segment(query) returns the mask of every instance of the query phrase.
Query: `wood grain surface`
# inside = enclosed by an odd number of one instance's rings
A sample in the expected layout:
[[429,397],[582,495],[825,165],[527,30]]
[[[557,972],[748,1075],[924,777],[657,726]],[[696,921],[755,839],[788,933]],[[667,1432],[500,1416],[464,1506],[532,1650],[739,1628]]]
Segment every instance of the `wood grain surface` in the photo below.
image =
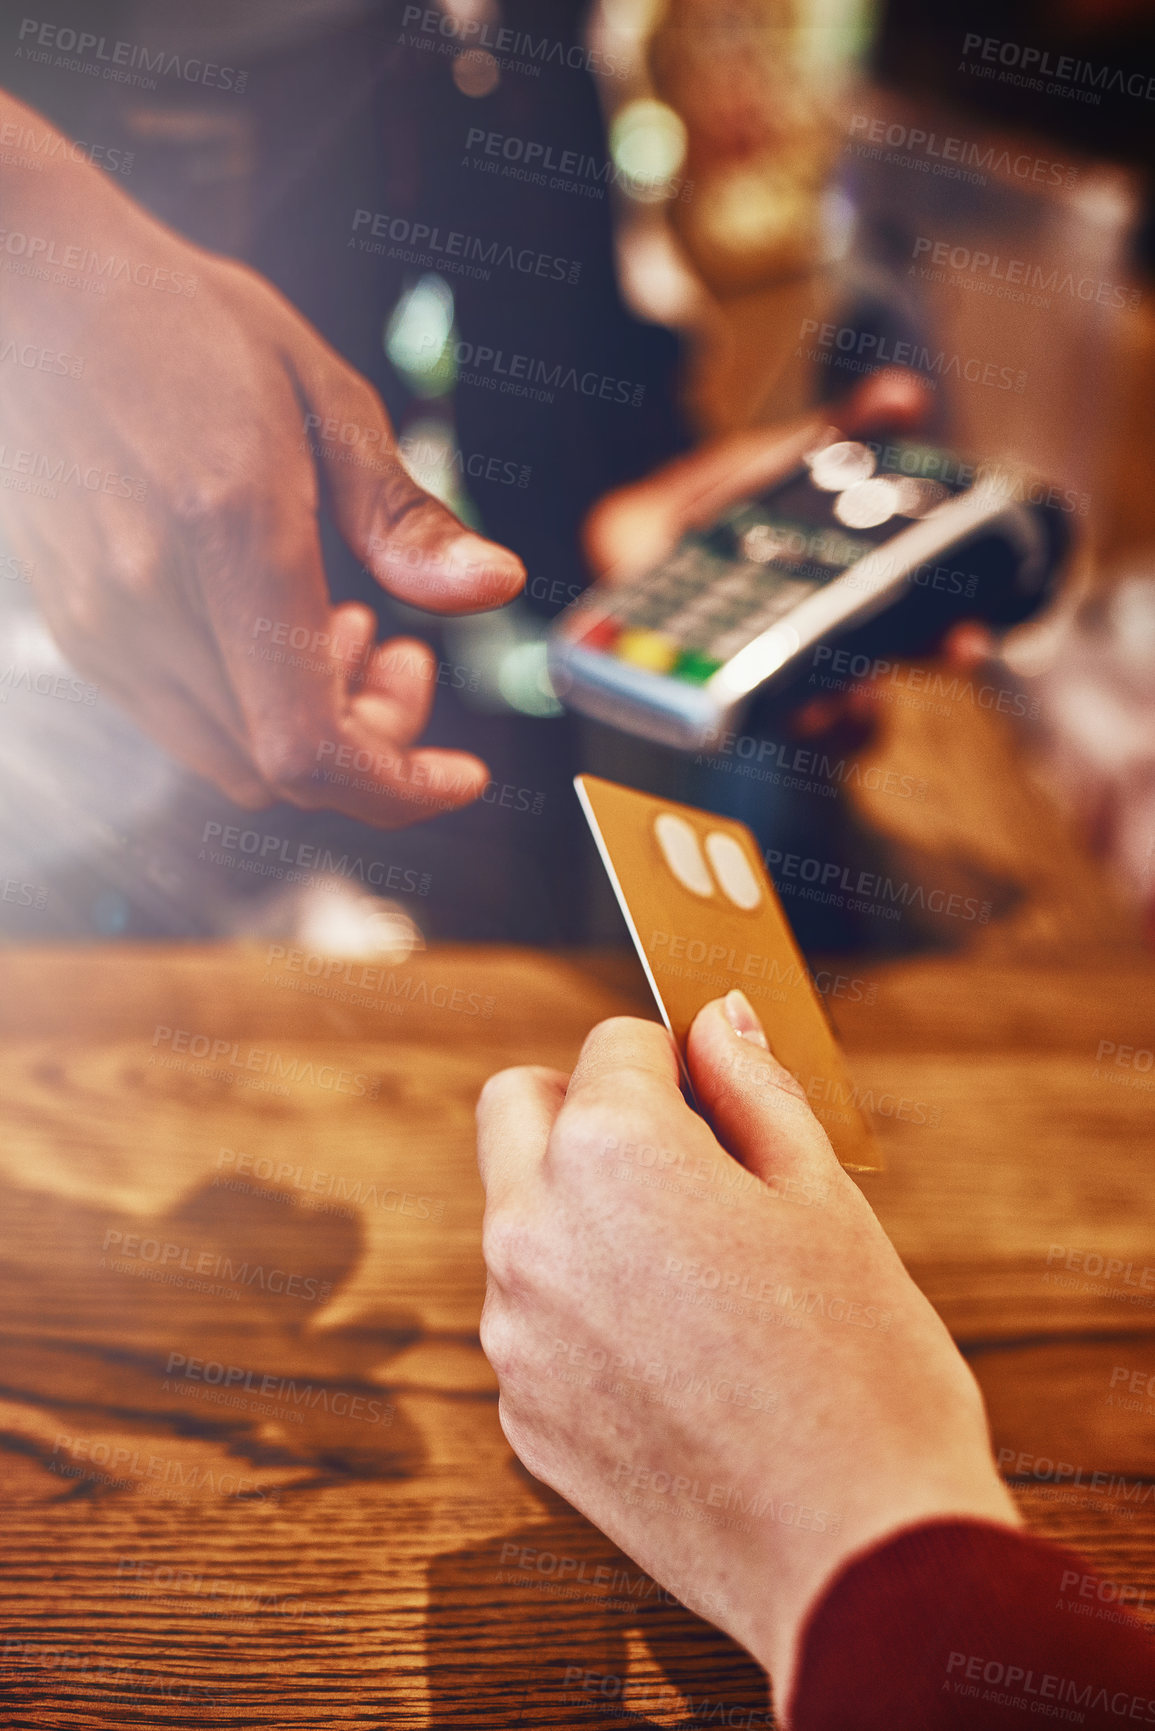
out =
[[[367,985],[356,974],[312,981],[257,947],[8,952],[0,965],[0,1082],[7,1126],[0,1162],[0,1432],[5,1566],[0,1584],[0,1722],[9,1727],[690,1725],[767,1723],[763,1680],[743,1652],[678,1605],[514,1461],[498,1427],[495,1385],[476,1338],[483,1285],[471,1111],[481,1081],[509,1061],[568,1065],[592,1022],[618,1010],[651,1012],[630,961],[460,948],[423,953]],[[988,1396],[994,1438],[1032,1527],[1080,1548],[1111,1580],[1155,1606],[1155,1397],[1130,1393],[1131,1376],[1155,1377],[1155,1174],[1150,1149],[1155,1075],[1097,1056],[1102,1042],[1150,1049],[1155,1022],[1151,971],[1111,962],[1062,969],[938,959],[840,970],[850,984],[830,1001],[882,1139],[889,1169],[861,1181],[904,1258],[963,1346]]]

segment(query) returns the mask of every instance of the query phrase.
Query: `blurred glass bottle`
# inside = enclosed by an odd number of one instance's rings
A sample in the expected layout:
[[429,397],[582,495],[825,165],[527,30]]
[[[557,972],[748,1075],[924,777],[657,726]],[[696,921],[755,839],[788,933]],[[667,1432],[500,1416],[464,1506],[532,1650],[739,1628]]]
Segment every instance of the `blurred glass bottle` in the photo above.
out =
[[689,262],[715,304],[690,389],[705,432],[795,413],[813,400],[812,370],[800,349],[803,322],[829,302],[828,268],[844,253],[849,236],[847,213],[833,188],[847,96],[869,39],[871,10],[865,0],[667,0],[650,34],[648,64],[655,91],[681,118],[686,129],[685,173],[694,195],[669,205],[670,223]]

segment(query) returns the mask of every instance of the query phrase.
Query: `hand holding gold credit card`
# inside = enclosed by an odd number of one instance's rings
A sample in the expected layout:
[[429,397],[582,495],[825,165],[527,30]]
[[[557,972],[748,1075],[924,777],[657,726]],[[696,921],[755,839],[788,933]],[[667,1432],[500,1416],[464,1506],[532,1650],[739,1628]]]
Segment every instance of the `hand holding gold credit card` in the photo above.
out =
[[772,1052],[802,1085],[844,1168],[873,1171],[882,1165],[836,1038],[750,831],[740,823],[591,776],[575,777],[576,790],[662,1015],[684,1059],[687,1032],[701,1007],[736,986],[746,993],[760,1016]]

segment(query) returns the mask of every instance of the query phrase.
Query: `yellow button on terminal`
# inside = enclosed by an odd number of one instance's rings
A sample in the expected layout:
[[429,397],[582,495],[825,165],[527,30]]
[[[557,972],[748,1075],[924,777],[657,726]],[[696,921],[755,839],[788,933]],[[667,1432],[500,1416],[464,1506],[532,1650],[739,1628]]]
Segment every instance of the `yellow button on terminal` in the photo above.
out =
[[631,629],[621,632],[614,646],[614,654],[619,658],[641,668],[657,673],[667,673],[674,665],[680,652],[678,644],[671,638],[661,632],[645,629]]

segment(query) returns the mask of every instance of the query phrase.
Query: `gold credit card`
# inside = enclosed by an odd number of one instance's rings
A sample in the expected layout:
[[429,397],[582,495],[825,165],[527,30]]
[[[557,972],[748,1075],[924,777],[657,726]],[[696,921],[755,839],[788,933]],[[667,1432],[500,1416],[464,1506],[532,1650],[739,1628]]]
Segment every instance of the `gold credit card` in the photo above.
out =
[[750,831],[736,821],[656,797],[595,777],[575,777],[575,786],[663,1018],[684,1058],[687,1033],[700,1008],[736,986],[746,993],[760,1016],[772,1052],[802,1085],[844,1168],[875,1171],[882,1165],[836,1038]]

